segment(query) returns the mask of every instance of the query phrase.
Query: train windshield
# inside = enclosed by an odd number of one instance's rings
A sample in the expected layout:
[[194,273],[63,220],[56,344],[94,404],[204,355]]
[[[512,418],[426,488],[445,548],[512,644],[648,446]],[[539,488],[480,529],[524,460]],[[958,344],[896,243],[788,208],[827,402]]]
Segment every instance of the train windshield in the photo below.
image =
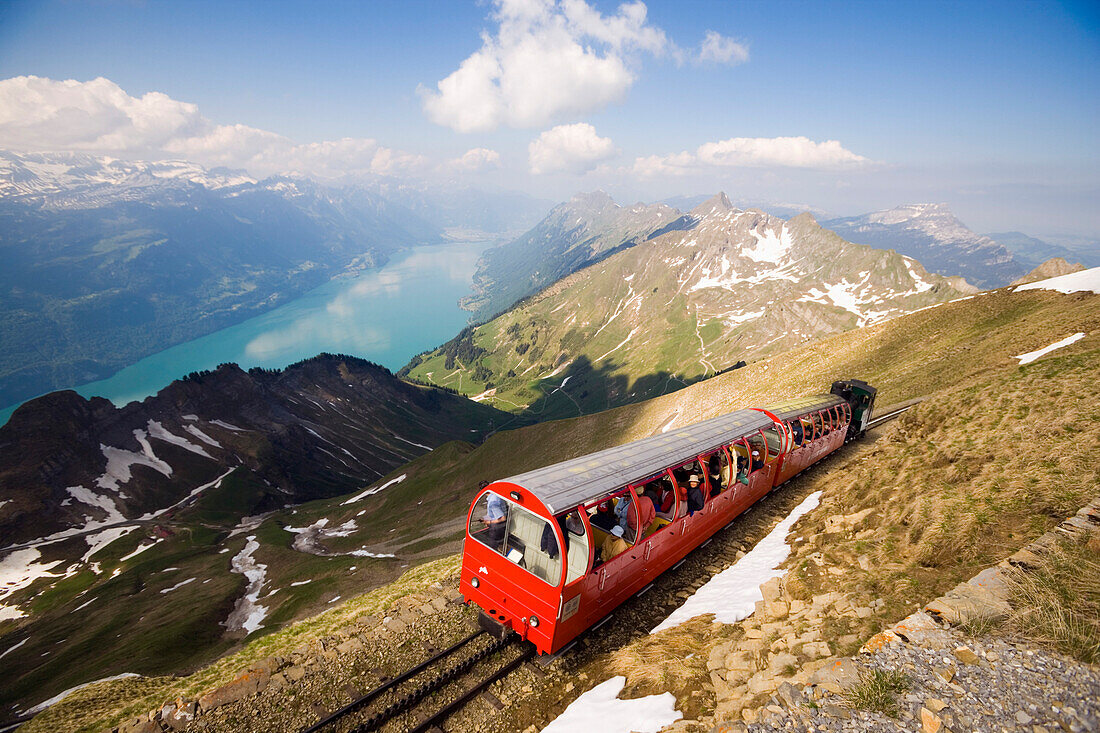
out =
[[[501,496],[490,492],[483,495],[476,503],[470,519],[468,531],[471,538],[505,557],[512,562],[544,581],[556,586],[561,580],[562,567],[561,554],[555,532],[548,521]],[[585,562],[587,562],[587,550],[585,550]]]

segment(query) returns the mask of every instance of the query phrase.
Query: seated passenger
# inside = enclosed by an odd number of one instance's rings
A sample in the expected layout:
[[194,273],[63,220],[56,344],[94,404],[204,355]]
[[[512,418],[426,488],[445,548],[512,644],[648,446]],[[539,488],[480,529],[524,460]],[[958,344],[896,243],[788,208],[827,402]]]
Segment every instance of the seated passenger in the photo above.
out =
[[759,448],[754,446],[751,452],[751,470],[754,471],[758,470],[764,466],[765,461]]
[[746,458],[738,454],[737,459],[737,476],[736,480],[744,485],[748,485],[748,462]]
[[701,477],[696,474],[692,474],[688,480],[687,498],[688,510],[689,515],[701,510],[704,505],[704,500],[703,489],[701,485]]
[[792,433],[794,446],[797,447],[801,446],[804,440],[804,434],[802,429],[801,420],[794,420],[789,423]]
[[675,503],[675,493],[671,487],[666,484],[662,484],[660,491],[660,501],[659,508],[656,515],[664,519],[671,520],[673,517],[673,511]]
[[610,507],[609,501],[604,501],[598,505],[595,512],[589,518],[590,523],[595,527],[608,532],[618,522]]
[[629,549],[630,545],[623,539],[624,531],[621,526],[615,525],[605,539],[600,550],[600,555],[603,562],[609,561],[616,556]]

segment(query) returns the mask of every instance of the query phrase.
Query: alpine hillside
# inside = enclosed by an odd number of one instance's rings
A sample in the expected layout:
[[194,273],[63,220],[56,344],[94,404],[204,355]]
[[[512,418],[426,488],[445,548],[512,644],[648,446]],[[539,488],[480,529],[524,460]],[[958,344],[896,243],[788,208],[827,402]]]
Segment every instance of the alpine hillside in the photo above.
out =
[[507,409],[545,417],[583,414],[658,395],[747,361],[779,353],[806,341],[871,323],[975,292],[961,279],[930,275],[917,261],[894,252],[850,243],[819,225],[806,213],[786,221],[755,210],[743,211],[732,206],[724,194],[718,194],[646,241],[617,253],[558,282],[490,322],[464,331],[446,345],[415,358],[403,371],[418,380],[444,385]]
[[251,488],[233,499],[242,503],[242,516],[312,499],[342,494],[370,483],[395,468],[451,439],[478,440],[501,413],[440,390],[411,385],[394,378],[386,369],[354,357],[322,355],[279,371],[256,369],[245,372],[230,364],[174,382],[154,396],[118,409],[102,397],[87,400],[71,391],[53,392],[22,405],[0,431],[0,529],[5,547],[40,544],[136,521],[151,522],[215,488],[232,471]]
[[974,233],[955,217],[946,204],[912,204],[858,216],[832,219],[822,222],[825,226],[851,241],[894,250],[921,262],[932,272],[948,276],[963,276],[968,282],[983,288],[1003,286],[1024,274],[1029,267],[1017,260],[1005,246],[988,237]]
[[464,300],[463,306],[474,312],[474,318],[483,320],[497,314],[520,300],[595,261],[646,239],[656,230],[672,225],[680,217],[680,212],[664,204],[645,205],[640,203],[624,208],[602,191],[575,195],[572,199],[553,208],[539,224],[513,242],[485,251],[474,279],[474,294]]

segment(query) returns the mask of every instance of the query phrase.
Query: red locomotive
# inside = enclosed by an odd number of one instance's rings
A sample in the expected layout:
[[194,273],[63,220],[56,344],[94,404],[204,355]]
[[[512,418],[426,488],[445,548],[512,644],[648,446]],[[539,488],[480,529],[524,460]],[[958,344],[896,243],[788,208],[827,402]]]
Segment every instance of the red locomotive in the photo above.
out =
[[690,552],[772,489],[863,432],[873,406],[875,390],[862,381],[835,382],[831,394],[794,399],[764,408],[746,409],[491,483],[477,495],[469,511],[460,582],[463,597],[481,608],[482,627],[502,633],[512,629],[543,653],[555,653]]

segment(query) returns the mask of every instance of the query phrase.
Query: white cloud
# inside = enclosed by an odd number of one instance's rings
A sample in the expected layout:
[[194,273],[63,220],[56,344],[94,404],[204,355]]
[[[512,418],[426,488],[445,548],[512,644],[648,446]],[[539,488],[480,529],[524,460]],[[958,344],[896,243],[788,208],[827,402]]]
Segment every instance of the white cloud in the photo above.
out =
[[605,16],[581,0],[496,0],[492,18],[498,26],[496,34],[482,33],[482,47],[462,62],[457,70],[436,84],[436,89],[419,88],[424,110],[431,121],[461,132],[489,131],[503,125],[523,128],[540,126],[565,116],[588,113],[623,99],[636,77],[627,65],[627,55],[633,51],[661,54],[672,48],[663,31],[647,23],[647,8],[641,1],[621,5],[615,15]]
[[99,78],[86,82],[23,76],[0,81],[0,147],[18,150],[68,150],[129,157],[157,158],[180,157],[209,166],[241,167],[260,175],[291,171],[329,177],[361,173],[390,174],[423,168],[425,160],[420,156],[382,147],[372,138],[352,138],[299,145],[282,135],[240,124],[219,126],[202,116],[195,104],[175,100],[160,92],[150,92],[134,98],[109,79]]
[[529,161],[531,173],[536,175],[554,172],[566,172],[579,173],[594,169],[599,162],[619,154],[610,138],[602,138],[598,136],[594,127],[586,122],[567,125],[560,125],[544,132],[535,140],[529,144]]
[[743,44],[739,43],[712,30],[708,30],[701,45],[698,57],[700,61],[734,65],[746,62],[749,58],[749,51]]
[[813,169],[837,169],[869,164],[868,159],[846,149],[836,140],[817,142],[803,136],[767,138],[735,138],[701,144],[694,153],[687,151],[675,154],[640,157],[634,161],[632,172],[643,177],[685,174],[720,168],[740,167],[751,168],[779,167]]
[[450,161],[450,166],[456,169],[474,172],[499,167],[500,163],[500,156],[497,151],[485,148],[472,148],[461,156]]

